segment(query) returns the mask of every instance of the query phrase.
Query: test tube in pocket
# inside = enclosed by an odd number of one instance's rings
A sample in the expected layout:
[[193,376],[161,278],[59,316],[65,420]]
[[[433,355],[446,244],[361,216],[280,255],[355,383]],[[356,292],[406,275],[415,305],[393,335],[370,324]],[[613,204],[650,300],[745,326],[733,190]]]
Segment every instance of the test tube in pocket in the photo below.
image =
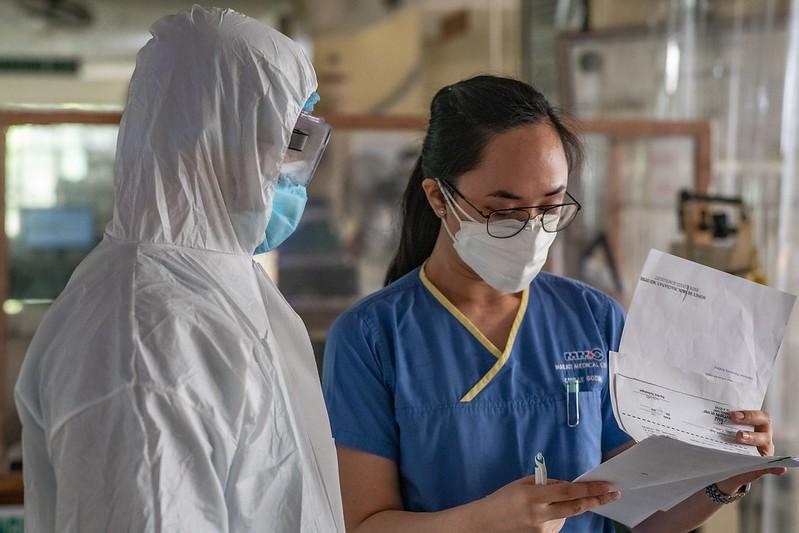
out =
[[576,378],[568,378],[565,380],[566,394],[566,420],[567,426],[572,428],[578,426],[580,421],[579,398],[579,380]]

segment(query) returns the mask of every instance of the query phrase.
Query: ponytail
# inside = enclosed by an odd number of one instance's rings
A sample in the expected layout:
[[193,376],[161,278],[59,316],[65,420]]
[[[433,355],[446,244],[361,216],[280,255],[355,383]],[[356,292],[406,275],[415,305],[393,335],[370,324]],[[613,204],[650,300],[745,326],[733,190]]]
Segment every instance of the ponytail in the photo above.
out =
[[422,185],[425,178],[434,178],[456,184],[460,176],[476,168],[482,160],[485,147],[494,135],[519,127],[546,123],[550,124],[559,136],[565,151],[570,173],[579,168],[582,157],[582,146],[578,137],[539,91],[524,82],[507,78],[484,75],[468,79],[443,88],[434,96],[431,104],[429,124],[422,148],[422,154],[417,162],[403,197],[400,244],[386,275],[387,285],[422,265],[432,253],[442,225],[428,201]]
[[431,255],[439,232],[440,220],[435,215],[428,201],[421,183],[425,180],[421,155],[414,168],[407,188],[404,193],[401,207],[402,223],[399,247],[389,267],[385,281],[386,285],[390,284],[423,264],[426,259]]

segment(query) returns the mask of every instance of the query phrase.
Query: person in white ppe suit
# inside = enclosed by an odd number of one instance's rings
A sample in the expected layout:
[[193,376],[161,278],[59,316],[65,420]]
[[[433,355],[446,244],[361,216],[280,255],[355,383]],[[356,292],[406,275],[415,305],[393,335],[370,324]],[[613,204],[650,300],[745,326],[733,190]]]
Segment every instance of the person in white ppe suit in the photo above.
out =
[[275,247],[298,217],[296,211],[285,220],[269,215],[280,194],[291,196],[303,183],[282,184],[283,177],[301,174],[302,158],[292,157],[292,167],[281,167],[286,152],[301,151],[309,136],[294,125],[314,118],[300,112],[317,87],[312,65],[298,46],[280,33],[233,11],[197,8],[155,22],[150,42],[139,52],[119,133],[115,171],[115,213],[102,242],[80,266],[36,332],[16,387],[16,400],[22,422],[27,532],[331,532],[344,531],[335,453],[307,330],[267,276],[253,260],[254,249]]

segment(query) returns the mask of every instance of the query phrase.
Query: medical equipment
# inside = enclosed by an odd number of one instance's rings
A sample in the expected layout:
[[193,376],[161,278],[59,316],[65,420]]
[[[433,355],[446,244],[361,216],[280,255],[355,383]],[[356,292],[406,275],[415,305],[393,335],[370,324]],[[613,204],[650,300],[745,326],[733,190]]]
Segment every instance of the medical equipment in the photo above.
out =
[[578,426],[580,421],[579,400],[579,380],[575,378],[568,378],[565,380],[566,392],[566,422],[567,426],[573,428]]
[[678,199],[678,213],[679,227],[685,239],[672,243],[671,253],[678,256],[713,268],[761,282],[765,282],[765,278],[758,268],[757,251],[754,239],[751,210],[740,197],[730,197],[705,195],[681,190]]

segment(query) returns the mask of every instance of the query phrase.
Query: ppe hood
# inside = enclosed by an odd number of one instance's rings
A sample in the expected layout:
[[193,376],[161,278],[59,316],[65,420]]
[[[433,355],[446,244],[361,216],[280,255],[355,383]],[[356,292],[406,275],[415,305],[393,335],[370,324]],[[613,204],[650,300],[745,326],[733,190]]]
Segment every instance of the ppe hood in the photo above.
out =
[[151,27],[152,38],[139,52],[119,133],[115,169],[115,215],[106,233],[116,239],[250,255],[263,238],[271,210],[272,194],[277,181],[278,172],[303,104],[316,89],[317,83],[311,62],[298,45],[283,35],[253,19],[230,10],[195,8],[161,19]]

